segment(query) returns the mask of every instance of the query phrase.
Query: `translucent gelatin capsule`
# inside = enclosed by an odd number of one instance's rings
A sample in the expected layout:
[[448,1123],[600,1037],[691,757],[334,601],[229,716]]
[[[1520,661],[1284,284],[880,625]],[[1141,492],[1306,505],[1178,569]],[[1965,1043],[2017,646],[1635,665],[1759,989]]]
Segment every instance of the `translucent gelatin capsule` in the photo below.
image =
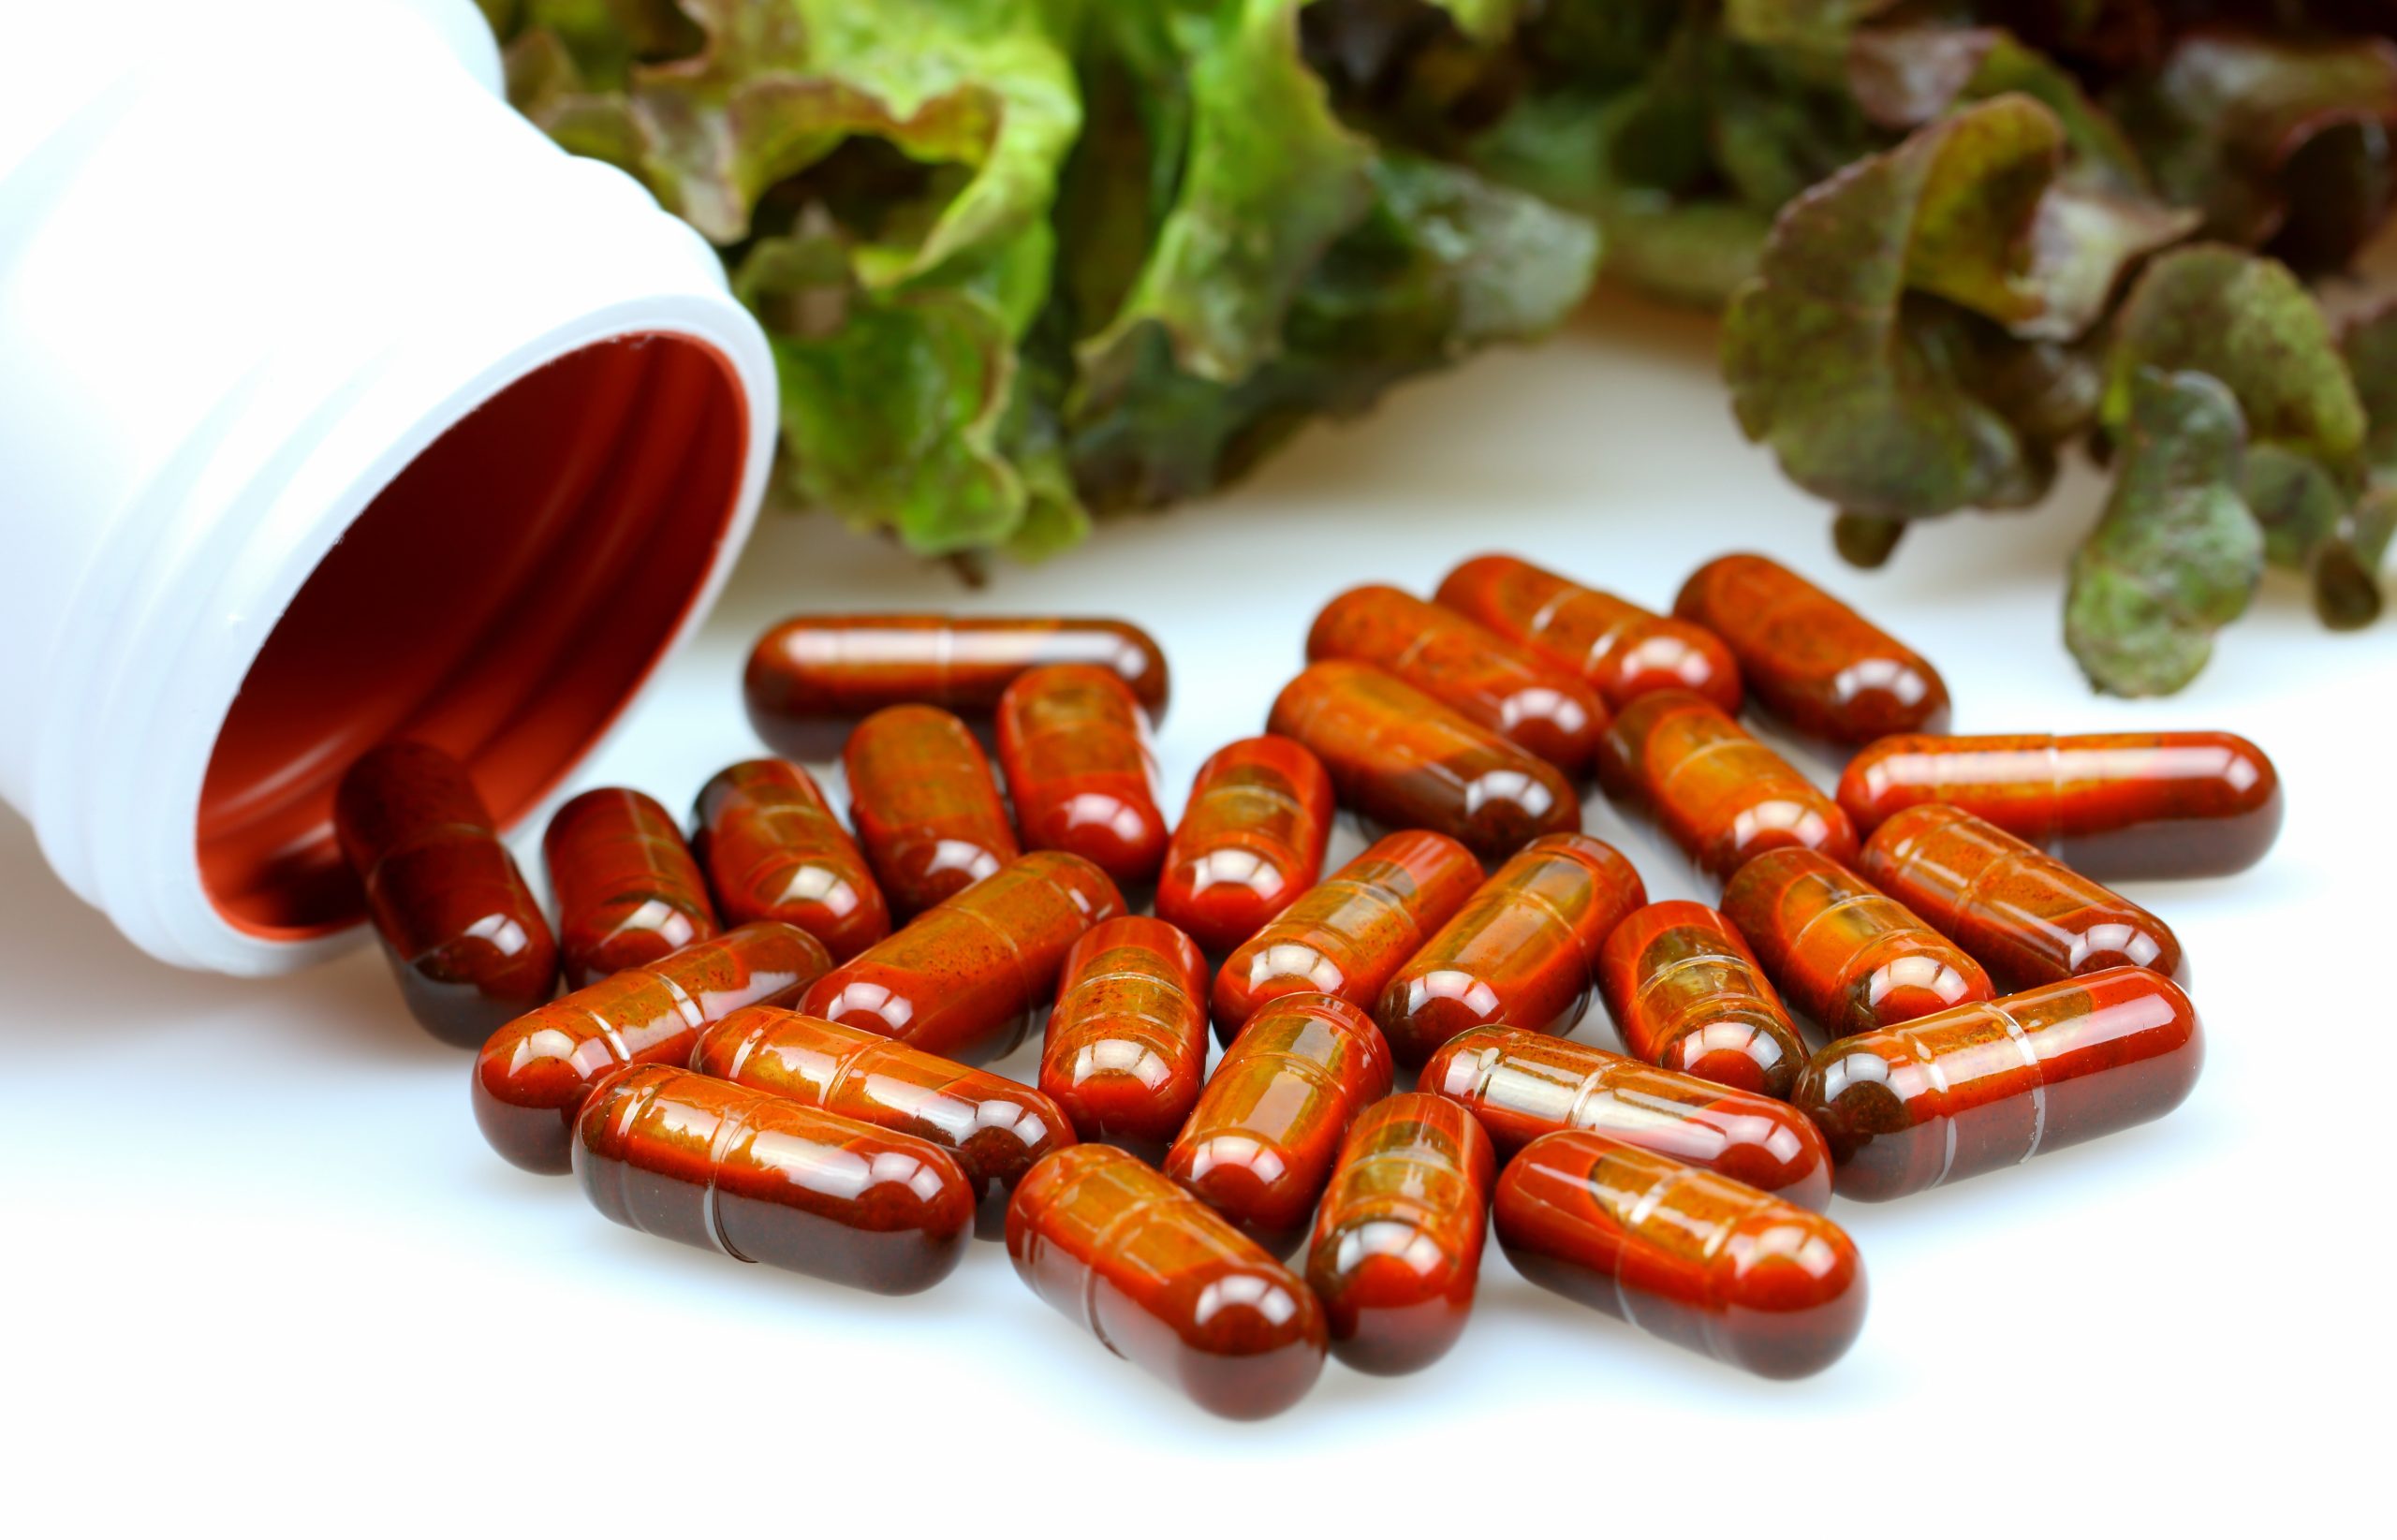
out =
[[1721,882],[1759,852],[1787,845],[1819,849],[1835,860],[1850,860],[1858,848],[1854,827],[1837,803],[1712,703],[1685,691],[1656,691],[1642,696],[1621,711],[1599,747],[1598,778],[1610,796],[1643,806],[1700,870]]
[[1119,884],[1143,884],[1154,879],[1169,834],[1156,800],[1156,769],[1142,711],[1128,687],[1110,672],[1090,666],[1066,665],[1031,669],[1007,687],[997,711],[998,754],[1023,841],[1028,848],[1067,851],[1092,861]]
[[883,938],[891,930],[889,908],[858,847],[831,813],[812,777],[798,766],[775,758],[736,763],[716,774],[701,789],[695,804],[699,853],[722,917],[733,925],[772,918],[795,925],[822,940],[836,960],[851,957]]
[[1743,698],[1739,669],[1722,640],[1699,626],[1654,613],[1611,594],[1585,588],[1514,557],[1495,554],[1472,558],[1450,572],[1438,588],[1435,600],[1528,649],[1575,671],[1617,712],[1640,696],[1662,688],[1695,692],[1728,712],[1738,711]]
[[1238,741],[1220,749],[1201,766],[1165,857],[1154,900],[1155,916],[1179,927],[1212,955],[1222,956],[1250,937],[1318,879],[1334,812],[1331,783],[1314,754],[1290,740],[1268,734]]
[[586,792],[565,803],[552,817],[544,836],[544,858],[559,915],[558,936],[567,987],[577,990],[624,970],[645,965],[721,931],[702,874],[672,817],[650,797],[628,788],[604,787]]
[[1601,949],[1597,980],[1621,1038],[1632,1056],[1657,1066],[1747,1092],[1785,1099],[1807,1051],[1762,967],[1736,930],[1715,911],[1695,902],[1672,901],[1646,905],[1617,925]]
[[853,825],[880,887],[895,914],[907,919],[992,873],[1019,854],[1017,840],[988,761],[965,724],[947,711],[930,706],[904,705],[883,709],[856,725],[842,752]]
[[1995,990],[1981,964],[1916,915],[1846,868],[1813,850],[1781,849],[1763,854],[1744,866],[1725,887],[1722,912],[1748,941],[1781,990],[1834,1037],[1923,1017],[1967,1001],[1989,999]]
[[1065,961],[1056,1003],[1049,1017],[1038,1078],[1042,1091],[1062,1107],[1082,1138],[1114,1141],[1145,1153],[1160,1154],[1196,1105],[1205,1076],[1207,1020],[1205,961],[1192,939],[1161,919],[1127,915],[1096,925],[1074,944]]

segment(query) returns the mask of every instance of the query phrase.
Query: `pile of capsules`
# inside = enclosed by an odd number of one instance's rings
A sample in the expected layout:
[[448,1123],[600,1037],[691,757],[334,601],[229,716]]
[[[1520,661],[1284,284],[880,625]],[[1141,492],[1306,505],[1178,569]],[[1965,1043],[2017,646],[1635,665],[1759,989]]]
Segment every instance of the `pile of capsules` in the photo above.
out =
[[[1527,1280],[1759,1375],[1799,1377],[1837,1359],[1862,1326],[1864,1272],[1828,1199],[1890,1200],[2163,1115],[2193,1086],[2202,1046],[2173,932],[2098,879],[2231,873],[2261,856],[2281,819],[2277,774],[2253,744],[2223,732],[1944,738],[1948,695],[1933,667],[1833,598],[1769,559],[1735,554],[1700,568],[1665,618],[1504,555],[1465,562],[1428,603],[1386,586],[1352,589],[1323,609],[1262,735],[1225,745],[1200,768],[1178,829],[1160,814],[1147,722],[1167,704],[1166,663],[1145,633],[1116,621],[801,616],[764,636],[747,667],[752,719],[779,746],[841,738],[849,827],[797,763],[763,757],[723,770],[698,794],[692,836],[639,791],[596,789],[566,802],[545,832],[555,937],[460,765],[414,741],[381,745],[352,767],[337,796],[336,831],[416,1015],[440,1037],[479,1049],[471,1098],[491,1145],[523,1168],[567,1172],[609,1218],[648,1232],[866,1289],[904,1295],[946,1277],[977,1233],[996,1235],[1035,1293],[1216,1414],[1261,1417],[1301,1397],[1331,1352],[1367,1372],[1404,1373],[1437,1359],[1463,1327],[1488,1229]],[[1632,863],[1581,831],[1576,778],[1592,769],[1608,796],[1651,818],[1721,890],[1720,906],[1649,902]],[[1739,724],[1751,699],[1794,733],[1857,752],[1829,796]],[[1338,872],[1320,873],[1336,803],[1389,832]],[[1047,1013],[1037,1090],[978,1067],[1012,1050]],[[1596,988],[1626,1052],[1565,1040]],[[962,712],[992,730],[1001,778]],[[1828,1041],[1810,1054],[1792,1006]],[[1207,1075],[1209,1021],[1226,1049]]]

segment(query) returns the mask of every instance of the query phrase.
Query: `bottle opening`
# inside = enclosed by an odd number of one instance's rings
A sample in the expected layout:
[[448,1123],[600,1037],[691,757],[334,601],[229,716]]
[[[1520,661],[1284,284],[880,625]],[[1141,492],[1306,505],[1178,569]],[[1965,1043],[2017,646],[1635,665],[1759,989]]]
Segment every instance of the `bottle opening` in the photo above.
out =
[[460,757],[502,826],[515,822],[569,770],[631,697],[680,628],[736,515],[746,441],[743,394],[732,367],[712,348],[684,337],[647,336],[611,340],[566,356],[515,383],[452,427],[379,493],[308,579],[251,667],[216,739],[203,785],[198,829],[200,876],[211,903],[234,927],[267,939],[300,940],[361,918],[362,899],[333,842],[330,816],[337,779],[361,752],[389,737],[418,737]]

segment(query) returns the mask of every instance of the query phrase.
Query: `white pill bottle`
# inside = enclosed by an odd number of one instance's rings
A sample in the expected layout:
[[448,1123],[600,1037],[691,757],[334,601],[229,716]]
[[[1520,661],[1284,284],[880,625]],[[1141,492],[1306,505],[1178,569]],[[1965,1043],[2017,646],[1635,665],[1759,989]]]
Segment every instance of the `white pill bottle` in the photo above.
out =
[[184,967],[264,975],[312,962],[354,932],[361,908],[330,836],[332,785],[354,755],[386,736],[420,737],[463,757],[503,824],[522,820],[589,750],[713,601],[756,513],[775,429],[772,357],[705,242],[618,170],[562,154],[501,99],[497,51],[473,0],[115,0],[108,6],[0,0],[0,797],[30,820],[56,873],[150,955]]

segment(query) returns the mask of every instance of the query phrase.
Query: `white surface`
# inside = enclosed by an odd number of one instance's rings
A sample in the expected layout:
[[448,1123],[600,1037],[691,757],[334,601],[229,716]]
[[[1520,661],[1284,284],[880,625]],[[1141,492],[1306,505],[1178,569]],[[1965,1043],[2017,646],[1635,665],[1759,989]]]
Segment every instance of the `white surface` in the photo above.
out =
[[[1030,1296],[993,1243],[929,1295],[885,1301],[612,1227],[564,1181],[519,1173],[482,1147],[466,1107],[466,1059],[412,1026],[374,954],[270,985],[175,974],[140,957],[49,880],[22,825],[0,819],[10,920],[0,931],[8,1110],[0,1126],[11,1342],[0,1432],[11,1531],[28,1535],[127,1518],[255,1518],[270,1528],[495,1519],[626,1525],[682,1506],[685,1534],[841,1533],[911,1520],[978,1531],[1028,1516],[1051,1535],[1140,1534],[1204,1512],[1232,1514],[1242,1533],[1386,1513],[1417,1533],[1641,1533],[1640,1524],[1843,1534],[2025,1533],[2264,1517],[2282,1533],[2351,1506],[2376,1478],[2390,1370],[2382,1080],[2392,1012],[2372,972],[2390,926],[2386,708],[2397,677],[2397,624],[2330,638],[2278,578],[2190,694],[2145,705],[2090,698],[2056,638],[2063,554],[2093,509],[2083,482],[2038,517],[1959,520],[1917,533],[1880,576],[1839,567],[1821,515],[1735,435],[1697,322],[1608,314],[1539,353],[1498,357],[1404,393],[1364,425],[1314,434],[1234,497],[1110,529],[1084,550],[974,594],[819,519],[767,528],[714,619],[583,782],[629,781],[679,806],[714,767],[757,751],[738,708],[738,664],[758,628],[801,606],[1127,612],[1154,629],[1177,675],[1160,746],[1174,803],[1209,749],[1258,727],[1317,604],[1343,584],[1383,578],[1423,591],[1463,555],[1505,547],[1658,606],[1702,558],[1740,546],[1769,550],[1829,582],[1940,663],[1966,730],[2198,725],[2246,731],[2276,755],[2290,795],[2287,832],[2267,864],[2237,880],[2135,887],[2185,940],[2211,1044],[2198,1092],[2171,1119],[1894,1205],[1834,1205],[1866,1255],[1874,1298],[1862,1341],[1830,1372],[1792,1385],[1759,1383],[1525,1285],[1492,1248],[1475,1321],[1450,1357],[1417,1377],[1375,1381],[1334,1364],[1298,1410],[1262,1425],[1219,1423],[1121,1362]],[[1660,896],[1696,891],[1671,855],[1593,799],[1590,829],[1625,844]]]

